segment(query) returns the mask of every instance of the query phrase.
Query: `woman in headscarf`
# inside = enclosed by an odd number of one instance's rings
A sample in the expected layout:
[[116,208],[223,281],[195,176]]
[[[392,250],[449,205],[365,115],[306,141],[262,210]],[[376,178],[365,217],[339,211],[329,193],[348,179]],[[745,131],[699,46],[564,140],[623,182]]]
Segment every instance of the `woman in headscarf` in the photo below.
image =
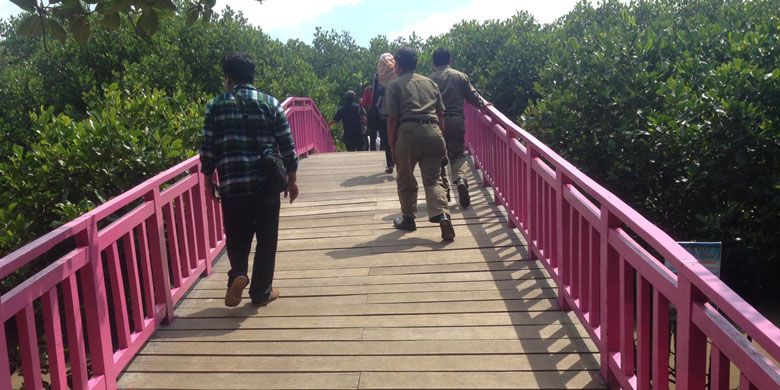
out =
[[395,72],[395,60],[392,54],[388,53],[383,53],[379,58],[377,68],[378,82],[383,86],[381,87],[386,87],[390,82],[394,80],[398,77]]
[[373,99],[372,112],[368,115],[374,115],[373,119],[376,124],[381,140],[381,147],[385,152],[387,164],[385,172],[392,173],[394,168],[394,164],[387,134],[387,123],[386,121],[387,115],[384,109],[383,101],[387,85],[398,77],[395,72],[395,60],[392,54],[388,53],[384,53],[378,58],[377,68],[377,72],[374,78],[373,87]]

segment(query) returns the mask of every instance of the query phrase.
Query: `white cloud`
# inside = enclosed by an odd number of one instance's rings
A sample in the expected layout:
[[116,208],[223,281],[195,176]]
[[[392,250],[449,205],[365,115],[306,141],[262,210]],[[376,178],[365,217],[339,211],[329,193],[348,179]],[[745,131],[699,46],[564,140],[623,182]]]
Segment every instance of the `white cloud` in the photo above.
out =
[[277,30],[291,30],[306,24],[311,24],[320,16],[326,14],[337,7],[357,5],[363,0],[297,0],[293,2],[282,0],[265,0],[261,3],[254,0],[218,0],[215,9],[221,11],[228,5],[233,9],[242,11],[252,25],[258,26],[268,33]]
[[0,19],[8,20],[12,16],[17,15],[24,11],[10,1],[6,2],[0,1]]
[[474,20],[483,21],[495,19],[505,19],[514,15],[519,11],[527,11],[542,23],[549,23],[569,12],[577,2],[577,0],[472,0],[469,4],[448,11],[429,14],[425,17],[408,24],[401,29],[388,34],[388,38],[393,39],[397,37],[407,37],[413,32],[424,38],[445,33],[455,24],[463,20]]

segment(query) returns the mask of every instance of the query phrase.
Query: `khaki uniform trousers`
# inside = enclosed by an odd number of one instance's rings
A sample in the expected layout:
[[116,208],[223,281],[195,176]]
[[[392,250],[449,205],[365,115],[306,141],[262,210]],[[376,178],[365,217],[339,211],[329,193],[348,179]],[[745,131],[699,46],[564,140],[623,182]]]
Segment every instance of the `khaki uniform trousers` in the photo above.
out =
[[447,202],[447,190],[440,176],[442,159],[446,156],[445,141],[437,124],[422,124],[410,122],[401,124],[396,144],[397,189],[402,213],[406,216],[416,217],[418,192],[418,184],[414,174],[415,166],[419,163],[426,197],[427,209],[429,218],[445,213],[449,213]]
[[464,118],[457,116],[445,116],[445,135],[447,155],[449,162],[451,182],[454,183],[459,177],[466,178],[468,165],[465,156],[465,123]]

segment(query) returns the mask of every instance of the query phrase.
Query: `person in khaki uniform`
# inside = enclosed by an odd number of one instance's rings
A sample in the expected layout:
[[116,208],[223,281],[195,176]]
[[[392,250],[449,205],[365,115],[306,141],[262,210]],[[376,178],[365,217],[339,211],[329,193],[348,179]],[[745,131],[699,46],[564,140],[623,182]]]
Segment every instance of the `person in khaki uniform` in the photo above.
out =
[[387,86],[385,106],[387,115],[388,137],[397,169],[397,188],[403,216],[394,220],[394,226],[398,229],[410,231],[416,230],[415,218],[417,209],[418,183],[414,176],[414,168],[419,163],[425,192],[429,219],[433,223],[439,223],[443,240],[452,241],[455,236],[449,213],[447,202],[447,190],[440,175],[441,164],[447,154],[443,133],[447,132],[443,124],[444,104],[438,88],[433,81],[414,72],[417,66],[417,54],[412,48],[402,48],[395,54],[397,79]]
[[466,208],[470,206],[470,198],[467,179],[467,165],[464,151],[465,145],[465,129],[464,100],[480,108],[485,106],[484,101],[472,85],[467,75],[450,67],[451,59],[450,52],[445,48],[437,48],[433,54],[433,62],[436,70],[428,76],[434,81],[440,89],[445,106],[444,121],[447,130],[445,136],[451,177],[457,188],[461,207]]

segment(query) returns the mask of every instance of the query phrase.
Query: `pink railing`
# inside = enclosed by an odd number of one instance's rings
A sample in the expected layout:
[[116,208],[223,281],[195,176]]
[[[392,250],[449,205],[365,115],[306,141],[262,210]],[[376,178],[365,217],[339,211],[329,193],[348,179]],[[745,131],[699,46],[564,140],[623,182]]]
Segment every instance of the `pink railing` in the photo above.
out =
[[334,143],[327,123],[313,100],[309,98],[291,97],[282,103],[291,128],[300,130],[293,133],[298,155],[305,156],[312,152],[319,153],[336,151],[336,147]]
[[[183,162],[10,254],[0,260],[0,279],[4,279],[27,266],[57,256],[47,266],[0,297],[0,389],[19,387],[19,378],[13,376],[9,351],[18,354],[25,389],[43,389],[44,378],[55,389],[115,389],[117,377],[161,323],[173,320],[175,305],[198,278],[211,272],[211,265],[225,245],[219,204],[206,195],[198,156]],[[293,98],[285,102],[295,140],[300,143],[302,153],[335,151],[330,136],[323,133],[324,121],[311,99]],[[41,347],[48,356],[49,369],[42,370]],[[15,335],[7,334],[5,324],[15,319]]]
[[[467,142],[487,186],[493,187],[496,202],[506,207],[512,227],[517,227],[526,238],[531,252],[542,261],[558,286],[560,306],[575,312],[600,350],[602,375],[611,387],[630,389],[668,389],[672,380],[679,389],[729,389],[731,370],[738,370],[740,389],[780,389],[780,330],[707,270],[669,236],[491,106],[481,110],[466,105]],[[664,258],[678,270],[676,275],[664,266]]]
[[[0,313],[3,323],[15,317],[18,340],[8,340],[4,326],[0,327],[0,389],[13,388],[8,353],[9,342],[18,341],[25,389],[43,389],[39,343],[45,346],[49,364],[49,382],[54,390],[68,388],[68,366],[71,372],[70,385],[73,389],[116,388],[116,377],[149,338],[160,322],[172,320],[175,304],[200,276],[210,272],[211,264],[224,245],[220,208],[205,195],[198,157],[193,157],[151,179],[27,245],[0,260],[0,278],[5,278],[26,265],[56,253],[66,253],[0,298]],[[44,343],[37,338],[42,324]]]

